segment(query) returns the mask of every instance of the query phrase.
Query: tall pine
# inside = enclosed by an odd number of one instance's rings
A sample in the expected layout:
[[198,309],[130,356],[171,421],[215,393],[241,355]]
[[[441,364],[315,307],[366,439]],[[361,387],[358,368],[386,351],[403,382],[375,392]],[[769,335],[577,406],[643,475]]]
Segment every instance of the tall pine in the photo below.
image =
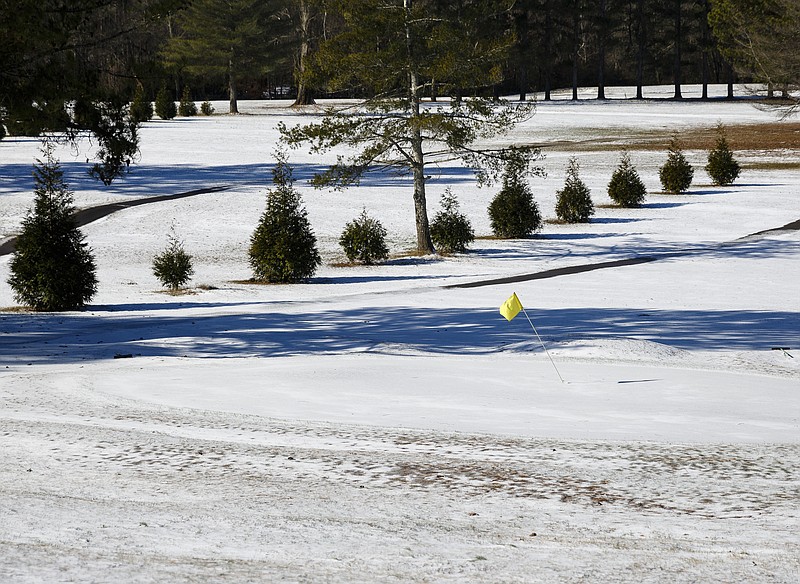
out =
[[[428,165],[458,159],[477,170],[479,181],[489,181],[500,173],[511,155],[509,150],[482,151],[475,144],[504,133],[533,112],[531,106],[495,102],[487,89],[502,79],[502,62],[513,42],[512,35],[496,34],[495,25],[502,23],[502,12],[510,7],[510,1],[471,0],[456,3],[433,0],[332,0],[328,5],[343,17],[342,31],[321,45],[312,65],[314,76],[331,91],[355,90],[368,97],[360,107],[328,111],[320,122],[283,130],[284,139],[295,148],[307,142],[315,153],[345,146],[352,154],[340,157],[338,163],[314,177],[316,186],[344,187],[358,182],[364,173],[374,169],[396,169],[412,176],[418,254],[434,252],[427,211],[426,176]],[[484,86],[488,91],[468,99],[460,99],[463,88]],[[451,101],[432,107],[425,103],[432,91],[434,96],[450,95]],[[514,150],[513,157],[525,156],[529,162],[539,152],[528,148]]]

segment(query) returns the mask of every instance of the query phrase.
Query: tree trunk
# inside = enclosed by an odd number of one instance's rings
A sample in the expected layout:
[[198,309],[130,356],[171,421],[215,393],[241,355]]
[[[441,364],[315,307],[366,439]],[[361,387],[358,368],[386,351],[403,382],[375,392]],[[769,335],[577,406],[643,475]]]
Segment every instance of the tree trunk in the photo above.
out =
[[702,29],[702,60],[701,64],[702,70],[702,94],[701,98],[704,100],[708,100],[709,67],[708,62],[709,61],[708,56],[710,48],[710,34],[708,22],[709,10],[709,4],[708,0],[703,0],[703,22],[701,23]]
[[544,101],[551,101],[552,72],[553,66],[553,33],[552,10],[552,3],[547,1],[545,7],[545,58]]
[[311,27],[312,15],[307,0],[299,0],[299,21],[301,42],[298,57],[298,63],[296,72],[297,88],[297,95],[292,107],[311,105],[315,103],[312,93],[306,82],[307,63],[310,50]]
[[681,0],[675,0],[675,39],[674,62],[674,99],[682,99],[681,86],[681,62],[682,58],[681,51],[682,23],[681,4]]
[[578,64],[580,45],[580,23],[581,17],[578,2],[573,2],[573,38],[572,81],[572,101],[578,101]]
[[636,99],[640,100],[643,99],[643,76],[646,39],[644,24],[645,24],[644,11],[644,4],[645,0],[637,0],[637,21],[638,25],[637,34],[637,48],[636,83]]
[[[411,165],[413,180],[416,229],[417,237],[417,252],[424,255],[435,253],[431,238],[427,210],[425,182],[425,161],[422,135],[418,124],[412,124],[411,141]],[[409,22],[411,18],[412,0],[404,0],[407,57],[408,61],[409,81],[409,94],[411,106],[411,115],[412,121],[420,118],[421,114],[420,103],[420,91],[415,61],[413,53],[414,41],[411,28]]]
[[228,87],[229,93],[229,114],[239,114],[237,96],[236,80],[233,71],[233,63],[231,60],[229,63]]
[[727,99],[734,99],[734,80],[735,74],[733,66],[729,63],[726,63],[727,73],[728,78],[727,87]]
[[599,7],[598,40],[598,77],[597,79],[598,87],[597,100],[605,100],[605,82],[606,52],[606,38],[607,28],[605,20],[607,16],[606,12],[606,0],[600,0]]

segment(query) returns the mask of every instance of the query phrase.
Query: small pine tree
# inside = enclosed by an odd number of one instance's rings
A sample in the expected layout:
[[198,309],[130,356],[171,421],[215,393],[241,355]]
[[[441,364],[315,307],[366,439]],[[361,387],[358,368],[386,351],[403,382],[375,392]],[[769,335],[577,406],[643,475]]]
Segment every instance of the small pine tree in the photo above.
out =
[[211,103],[207,101],[204,101],[201,105],[200,109],[201,113],[205,116],[211,116],[214,112],[215,110]]
[[182,117],[191,117],[196,116],[198,111],[195,102],[191,100],[190,94],[190,90],[188,86],[184,86],[180,101],[178,107],[178,114]]
[[556,213],[558,218],[568,223],[587,223],[595,212],[589,189],[579,177],[579,165],[576,157],[571,157],[568,163],[565,184],[562,190],[557,191]]
[[443,253],[463,253],[467,251],[467,246],[474,241],[474,232],[468,218],[460,211],[459,204],[456,197],[448,186],[441,198],[442,210],[436,214],[430,226],[431,238],[436,248]]
[[77,226],[74,217],[73,194],[63,179],[63,172],[53,156],[53,145],[48,143],[42,149],[44,161],[38,160],[34,171],[35,189],[35,202],[22,224],[22,231],[17,240],[15,252],[10,263],[11,275],[8,280],[16,300],[38,311],[58,311],[79,309],[86,305],[96,293],[97,283],[95,262],[91,251],[84,241],[84,236]]
[[254,271],[254,277],[257,281],[273,283],[294,283],[306,280],[314,274],[321,261],[316,245],[316,238],[311,229],[306,210],[302,206],[300,194],[293,188],[292,170],[288,163],[285,152],[278,150],[275,155],[277,163],[272,172],[274,187],[268,191],[266,208],[255,231],[252,236],[249,251],[250,263]]
[[153,103],[146,99],[143,87],[140,84],[136,89],[133,100],[130,106],[130,116],[132,121],[139,124],[152,120],[154,114]]
[[619,165],[612,175],[611,179],[608,186],[608,195],[614,202],[622,207],[633,208],[641,206],[646,196],[646,188],[638,173],[631,162],[629,153],[624,150],[621,156]]
[[170,120],[177,116],[177,109],[172,97],[171,92],[164,86],[159,91],[156,96],[155,105],[155,112],[162,120]]
[[174,294],[189,281],[194,272],[191,256],[185,252],[182,242],[177,237],[173,226],[168,237],[167,247],[159,254],[154,257],[152,265],[153,274],[157,277],[164,287],[169,287]]
[[504,172],[501,190],[491,202],[488,209],[492,230],[496,236],[506,238],[522,238],[527,237],[541,229],[542,219],[538,206],[527,183],[521,173],[517,165],[510,164]]
[[715,185],[722,186],[731,185],[739,175],[741,168],[739,164],[734,158],[732,153],[728,145],[724,127],[720,124],[717,128],[717,141],[714,149],[709,152],[708,158],[708,162],[705,169]]
[[389,251],[385,242],[386,230],[379,221],[368,216],[364,208],[360,216],[351,222],[347,223],[341,236],[339,242],[350,262],[359,262],[368,265],[387,258]]
[[667,161],[659,170],[659,177],[664,191],[668,193],[677,194],[685,192],[689,189],[693,178],[694,170],[684,157],[677,135],[673,134],[670,143]]

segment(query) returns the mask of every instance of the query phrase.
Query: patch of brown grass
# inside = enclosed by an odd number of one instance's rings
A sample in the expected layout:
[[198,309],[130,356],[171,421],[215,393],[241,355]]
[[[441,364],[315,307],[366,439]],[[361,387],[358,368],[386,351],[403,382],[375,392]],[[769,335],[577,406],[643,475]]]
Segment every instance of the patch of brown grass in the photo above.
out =
[[[800,122],[772,122],[756,124],[737,124],[724,126],[728,142],[732,150],[756,150],[767,151],[790,150],[800,151]],[[636,131],[632,130],[626,133],[618,133],[588,140],[574,141],[559,141],[540,145],[544,149],[557,149],[563,151],[589,152],[594,151],[617,151],[624,147],[629,150],[667,150],[672,134],[672,130],[652,130]],[[715,125],[704,128],[691,129],[678,132],[678,136],[684,149],[689,150],[710,150],[715,146],[717,134]]]

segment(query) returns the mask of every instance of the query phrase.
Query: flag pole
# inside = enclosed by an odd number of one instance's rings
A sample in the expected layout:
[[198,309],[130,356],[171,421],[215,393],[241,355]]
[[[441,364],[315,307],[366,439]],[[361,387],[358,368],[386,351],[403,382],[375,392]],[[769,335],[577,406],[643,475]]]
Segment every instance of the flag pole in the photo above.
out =
[[559,378],[563,385],[565,382],[558,369],[553,359],[542,340],[537,330],[532,321],[523,306],[522,310],[541,345],[547,355]]

